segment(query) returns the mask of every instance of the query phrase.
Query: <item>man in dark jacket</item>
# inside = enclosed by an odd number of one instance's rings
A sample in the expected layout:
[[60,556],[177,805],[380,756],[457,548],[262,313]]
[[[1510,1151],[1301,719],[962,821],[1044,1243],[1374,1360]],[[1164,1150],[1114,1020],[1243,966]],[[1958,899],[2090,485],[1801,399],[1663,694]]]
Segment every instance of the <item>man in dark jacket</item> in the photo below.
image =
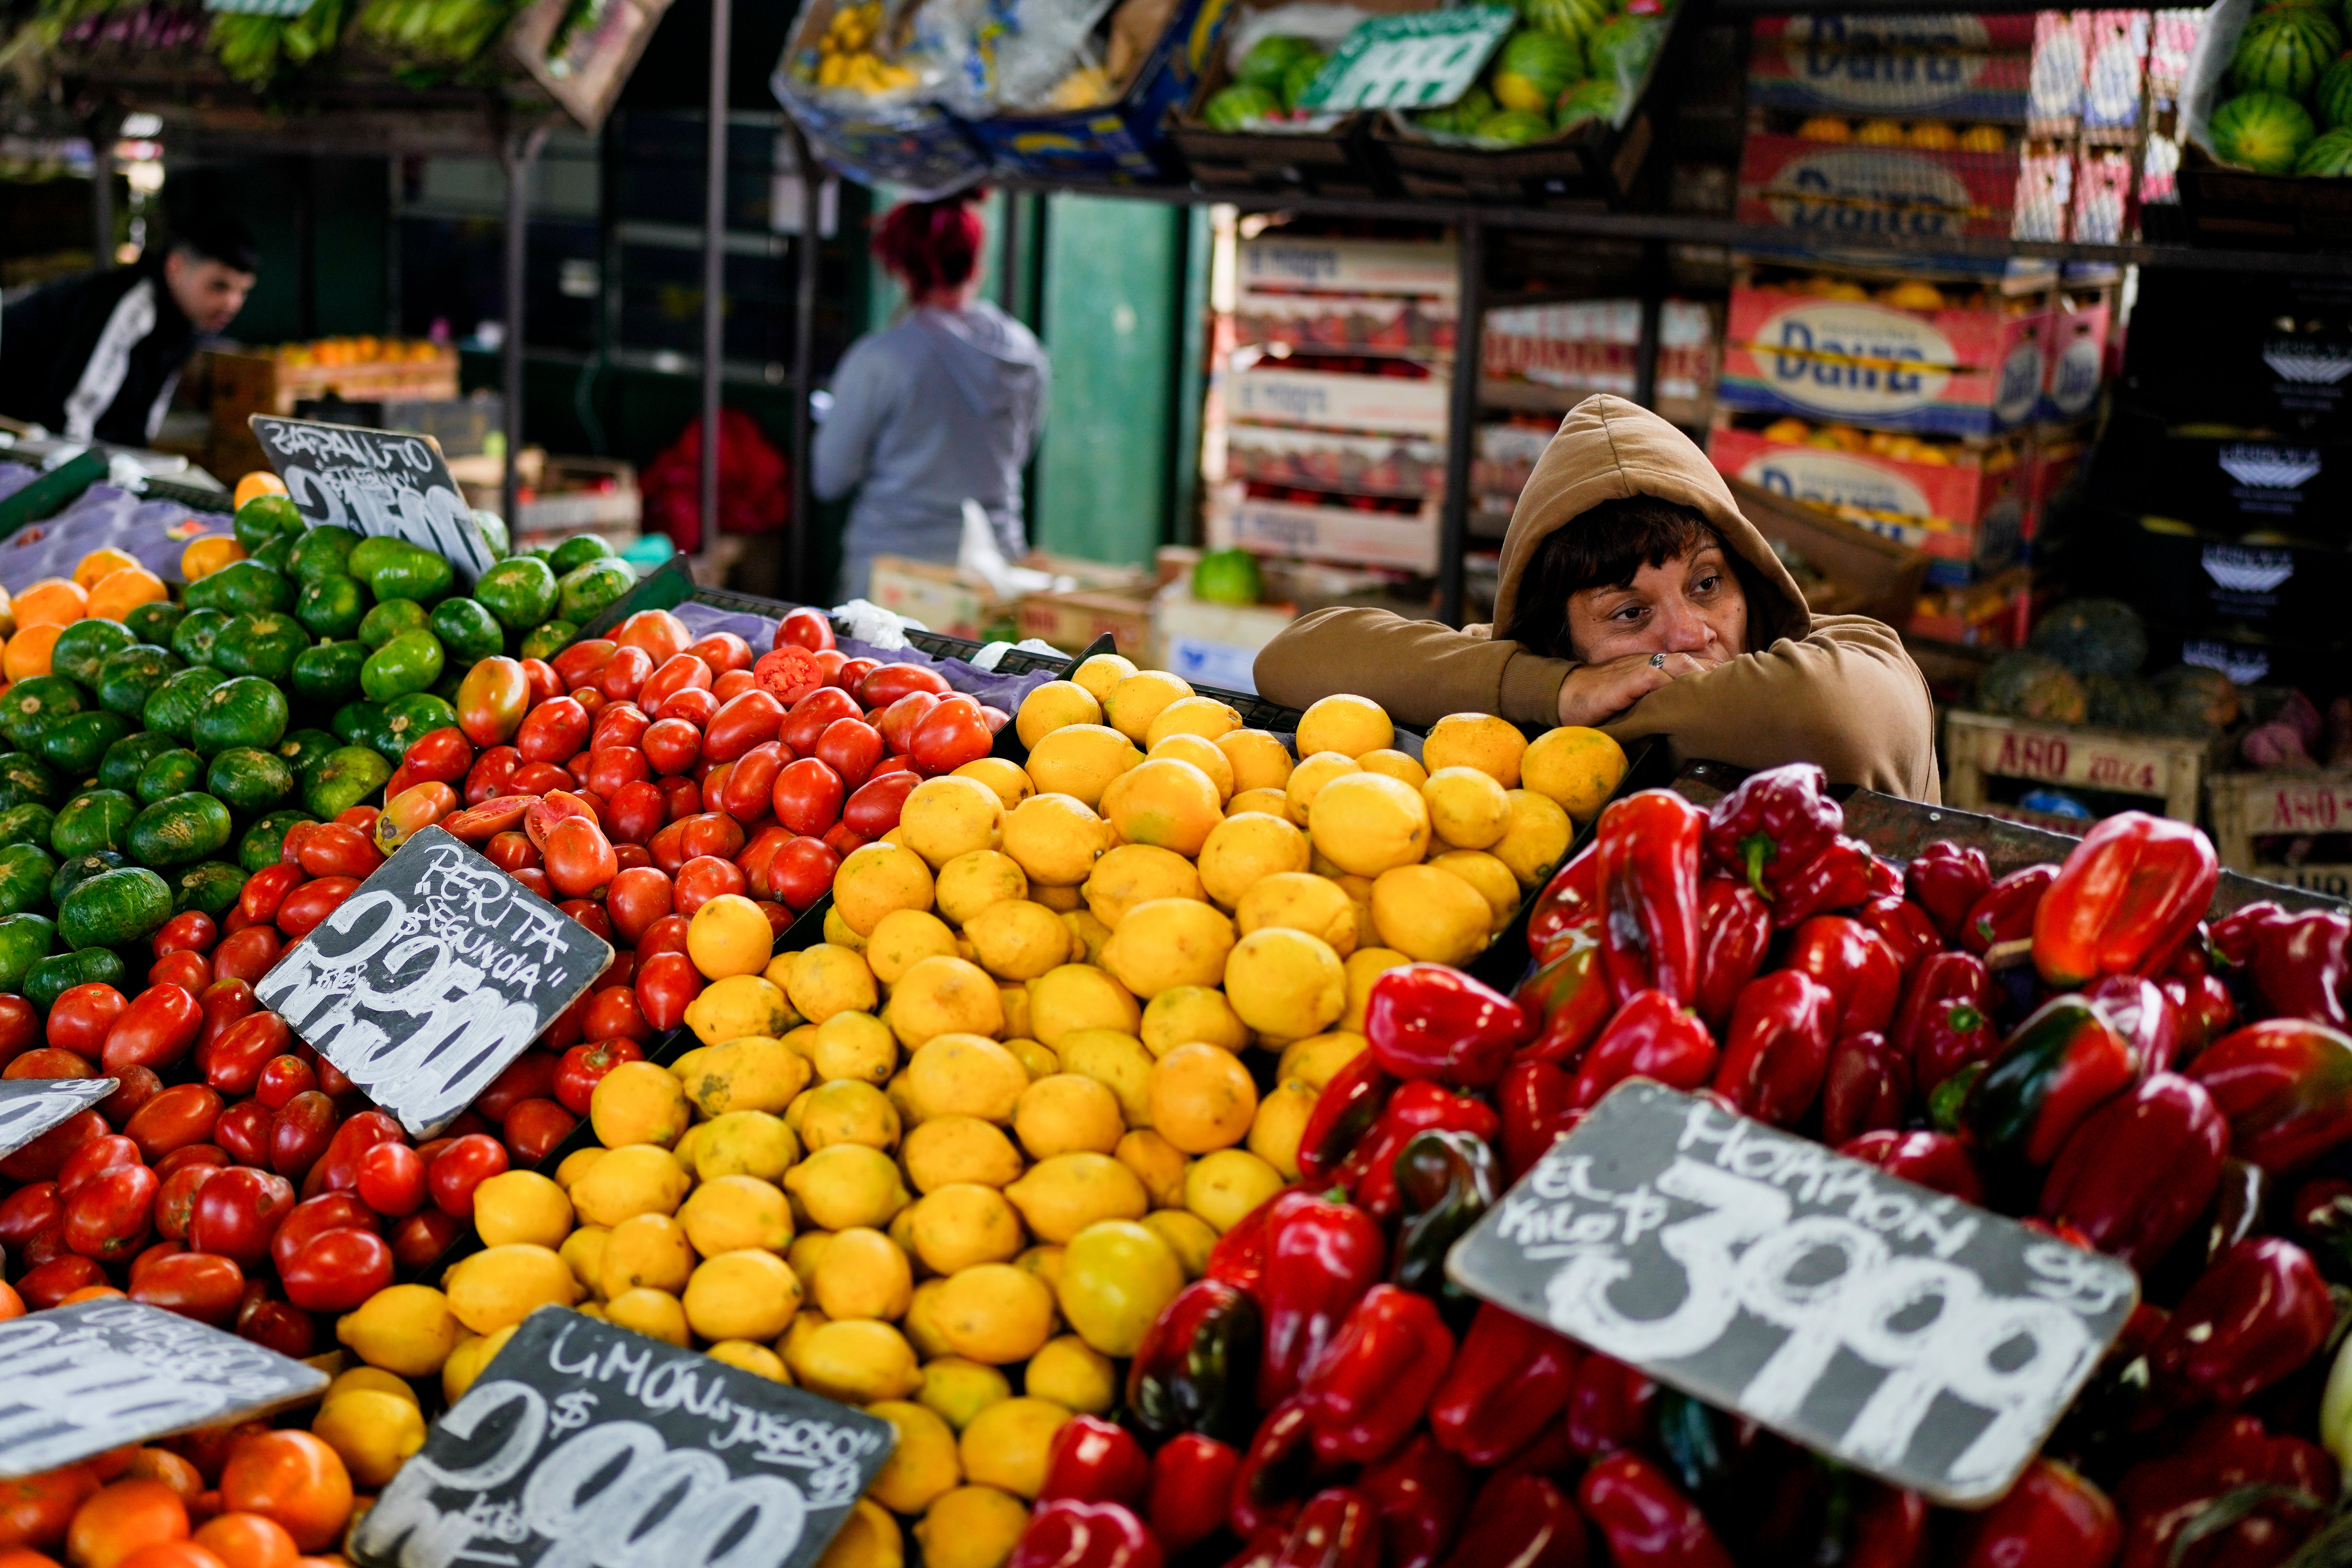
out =
[[161,261],[86,274],[43,288],[7,308],[0,321],[0,414],[34,423],[69,438],[137,447],[148,444],[162,421],[182,368],[199,338],[217,334],[230,325],[257,279],[254,241],[240,223],[222,214],[201,214],[182,224]]

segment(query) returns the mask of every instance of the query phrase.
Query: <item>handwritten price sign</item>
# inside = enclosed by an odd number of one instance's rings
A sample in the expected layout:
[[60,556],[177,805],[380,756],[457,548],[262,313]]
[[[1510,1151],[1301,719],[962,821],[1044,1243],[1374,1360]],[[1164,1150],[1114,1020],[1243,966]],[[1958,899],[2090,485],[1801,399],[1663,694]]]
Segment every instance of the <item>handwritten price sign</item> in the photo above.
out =
[[2137,1303],[2137,1280],[2129,1268],[1687,1095],[1640,1079],[1618,1088],[1457,1245],[1448,1272],[1462,1286],[1685,1391],[1884,1479],[1956,1507],[1985,1503],[2004,1494],[2091,1373]]
[[425,436],[256,414],[247,421],[267,460],[287,485],[289,497],[309,522],[351,528],[362,534],[402,538],[448,561],[461,586],[469,587],[494,561],[436,442]]

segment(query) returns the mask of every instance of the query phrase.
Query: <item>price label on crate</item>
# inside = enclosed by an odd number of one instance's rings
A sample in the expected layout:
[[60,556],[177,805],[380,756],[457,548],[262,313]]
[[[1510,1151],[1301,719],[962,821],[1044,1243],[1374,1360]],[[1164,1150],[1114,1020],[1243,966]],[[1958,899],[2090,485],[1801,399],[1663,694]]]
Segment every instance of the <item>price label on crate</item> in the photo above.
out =
[[1517,13],[1507,5],[1472,5],[1373,18],[1357,25],[1298,99],[1300,109],[1326,113],[1381,108],[1415,109],[1445,107],[1461,99],[1517,22]]
[[2131,1268],[1686,1094],[1637,1079],[1617,1088],[1508,1193],[1452,1251],[1448,1273],[1467,1289],[1846,1464],[1949,1505],[1979,1505],[2005,1494],[2123,1327],[2137,1300]]
[[252,415],[247,422],[271,468],[287,485],[289,496],[308,522],[349,528],[364,535],[398,537],[448,561],[461,587],[469,587],[494,561],[436,440],[425,435],[376,430],[268,415]]
[[562,1011],[582,994],[613,960],[611,946],[443,829],[430,826],[415,835],[310,934],[288,952],[256,988],[257,996],[415,1135],[426,1136],[458,1114]]
[[182,1315],[127,1300],[107,1299],[61,1307],[0,1322],[0,1478],[37,1475],[112,1449],[206,1426],[265,1414],[317,1394],[330,1380],[313,1367]]
[[0,1081],[0,1158],[15,1152],[106,1098],[119,1086],[112,1077],[89,1079],[19,1079]]
[[820,1556],[891,1450],[897,1435],[888,1422],[691,1352],[551,1306],[532,1314],[432,1431],[352,1532],[352,1556],[365,1568],[445,1568],[465,1562],[519,1568],[593,1563],[610,1568],[799,1568]]

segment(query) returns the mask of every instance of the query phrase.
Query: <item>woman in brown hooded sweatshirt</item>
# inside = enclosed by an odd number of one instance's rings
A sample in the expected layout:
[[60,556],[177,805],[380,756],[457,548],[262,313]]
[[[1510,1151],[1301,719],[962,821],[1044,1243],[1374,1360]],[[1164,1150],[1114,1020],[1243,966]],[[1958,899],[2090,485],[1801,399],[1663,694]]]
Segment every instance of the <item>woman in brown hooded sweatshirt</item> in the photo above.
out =
[[1521,494],[1503,546],[1494,624],[1459,630],[1370,609],[1337,608],[1304,616],[1259,653],[1255,679],[1264,696],[1297,707],[1341,690],[1373,699],[1402,722],[1424,726],[1451,712],[1485,711],[1527,725],[1593,724],[1622,742],[1664,734],[1677,759],[1706,758],[1750,768],[1812,761],[1837,781],[1930,803],[1940,801],[1930,699],[1924,679],[1892,628],[1868,617],[1812,616],[1801,593],[1700,449],[1672,425],[1625,399],[1596,395],[1568,414]]

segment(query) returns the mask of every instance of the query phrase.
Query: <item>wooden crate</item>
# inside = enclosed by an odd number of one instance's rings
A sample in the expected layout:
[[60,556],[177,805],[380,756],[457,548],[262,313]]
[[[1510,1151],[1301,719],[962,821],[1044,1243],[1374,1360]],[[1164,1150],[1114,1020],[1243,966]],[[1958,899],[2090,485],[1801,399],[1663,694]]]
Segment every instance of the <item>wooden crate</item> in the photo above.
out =
[[2198,818],[2205,777],[2214,770],[2226,742],[2143,734],[1953,710],[1945,724],[1946,802],[1955,807],[2011,815],[2015,809],[1989,806],[1984,782],[1988,775],[2149,797],[2161,802],[2162,814],[2191,823]]
[[404,359],[341,365],[288,365],[268,353],[217,353],[212,357],[213,413],[215,430],[244,430],[247,417],[253,414],[292,415],[297,401],[335,394],[352,402],[398,399],[455,399],[458,395],[458,361],[455,347],[442,347],[432,359]]
[[2307,773],[2215,773],[2207,784],[2208,808],[2217,850],[2223,867],[2258,878],[2340,898],[2352,898],[2352,863],[2309,863],[2294,866],[2261,858],[2254,840],[2274,835],[2352,836],[2352,770],[2338,769]]

